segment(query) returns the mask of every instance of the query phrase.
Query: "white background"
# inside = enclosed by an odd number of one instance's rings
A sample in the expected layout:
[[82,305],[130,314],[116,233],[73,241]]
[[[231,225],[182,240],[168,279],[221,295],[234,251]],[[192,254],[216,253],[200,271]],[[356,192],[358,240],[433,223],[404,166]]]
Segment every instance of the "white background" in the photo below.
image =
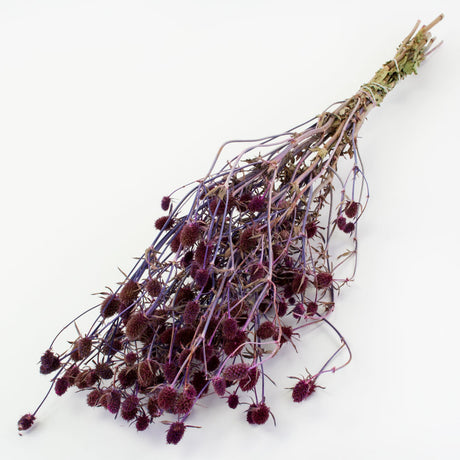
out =
[[[43,1],[1,0],[0,4],[1,306],[1,452],[5,459],[134,459],[169,458],[275,459],[288,458],[341,459],[460,459],[460,372],[458,367],[459,285],[458,197],[459,147],[460,16],[456,1],[263,1]],[[332,338],[322,329],[304,337],[299,354],[285,348],[270,371],[279,386],[268,389],[269,403],[278,422],[260,427],[248,426],[241,410],[232,412],[219,400],[207,397],[189,421],[203,429],[189,429],[179,446],[166,446],[161,423],[140,434],[121,420],[114,421],[102,410],[85,407],[85,394],[52,395],[39,413],[35,428],[19,438],[15,425],[21,415],[34,409],[47,389],[47,378],[39,374],[37,361],[59,327],[98,300],[92,294],[123,279],[117,268],[128,270],[154,237],[153,221],[161,214],[159,199],[181,184],[203,176],[218,146],[227,139],[256,137],[279,132],[312,117],[334,102],[352,94],[387,60],[418,18],[428,23],[442,11],[447,16],[434,33],[446,43],[421,66],[419,75],[403,81],[369,117],[362,130],[360,147],[371,189],[371,200],[360,226],[360,252],[356,280],[339,298],[332,319],[350,343],[355,357],[347,368],[320,381],[326,387],[300,406],[290,402],[289,375],[298,375],[321,354],[321,343]]]

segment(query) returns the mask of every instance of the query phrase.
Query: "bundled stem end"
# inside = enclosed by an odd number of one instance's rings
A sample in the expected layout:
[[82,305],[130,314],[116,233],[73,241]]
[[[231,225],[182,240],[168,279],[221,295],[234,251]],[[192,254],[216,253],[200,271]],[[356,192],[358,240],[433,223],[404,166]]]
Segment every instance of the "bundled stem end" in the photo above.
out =
[[361,86],[361,91],[365,92],[374,105],[379,105],[387,94],[394,88],[399,81],[405,78],[409,75],[417,73],[417,69],[430,51],[431,47],[435,40],[431,35],[430,30],[443,19],[444,15],[442,13],[428,25],[424,25],[417,31],[421,21],[418,21],[407,37],[402,41],[393,60],[388,61],[380,68],[369,82]]

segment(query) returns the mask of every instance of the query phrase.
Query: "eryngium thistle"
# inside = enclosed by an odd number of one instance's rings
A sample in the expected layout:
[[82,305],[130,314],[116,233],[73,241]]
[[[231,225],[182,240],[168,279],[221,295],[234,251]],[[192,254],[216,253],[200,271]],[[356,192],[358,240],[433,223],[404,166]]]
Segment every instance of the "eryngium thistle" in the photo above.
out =
[[[354,277],[357,246],[357,224],[366,207],[368,192],[357,144],[359,130],[367,115],[401,79],[415,72],[432,44],[429,31],[441,17],[417,31],[418,24],[398,48],[395,58],[385,63],[372,79],[348,99],[332,106],[317,117],[281,134],[246,142],[246,148],[220,170],[215,171],[216,162],[226,144],[219,151],[208,173],[173,206],[172,193],[161,200],[161,209],[170,213],[155,220],[158,234],[116,291],[104,293],[101,304],[87,311],[100,311],[98,316],[86,334],[72,341],[70,348],[57,355],[52,350],[54,340],[41,359],[41,373],[56,373],[52,381],[58,395],[73,385],[89,391],[87,402],[89,406],[101,406],[129,421],[134,420],[138,430],[143,430],[156,417],[176,418],[167,432],[167,442],[174,445],[181,440],[185,430],[184,422],[198,399],[212,389],[222,398],[230,388],[227,403],[232,410],[239,406],[241,396],[249,393],[243,405],[249,404],[246,416],[250,424],[264,424],[271,415],[263,394],[267,377],[264,363],[276,355],[282,346],[297,340],[303,327],[322,322],[330,326],[342,343],[316,373],[297,383],[292,394],[294,402],[301,402],[314,392],[317,379],[324,373],[337,370],[347,364],[331,365],[341,349],[349,349],[346,341],[328,319],[335,306],[335,293]],[[19,430],[26,430],[33,424],[37,410],[32,414],[27,414],[19,420]],[[348,262],[351,272],[344,274]]]

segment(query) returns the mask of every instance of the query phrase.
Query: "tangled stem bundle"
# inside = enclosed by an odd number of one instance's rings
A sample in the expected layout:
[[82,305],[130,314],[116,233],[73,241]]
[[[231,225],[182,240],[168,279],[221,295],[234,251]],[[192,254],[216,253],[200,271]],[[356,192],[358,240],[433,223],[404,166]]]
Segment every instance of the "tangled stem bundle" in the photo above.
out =
[[[154,223],[159,231],[155,239],[117,290],[103,293],[102,303],[86,312],[99,308],[99,314],[87,333],[75,339],[68,350],[58,354],[52,351],[54,340],[41,359],[41,374],[54,374],[51,387],[60,396],[71,386],[88,390],[87,403],[91,406],[102,406],[110,412],[135,423],[138,430],[144,430],[156,419],[163,416],[170,419],[166,442],[176,444],[184,434],[186,420],[198,399],[211,392],[224,399],[232,410],[240,405],[243,393],[252,394],[245,415],[250,424],[264,424],[271,414],[263,393],[267,376],[263,365],[286,344],[292,343],[305,327],[324,322],[334,329],[340,340],[340,346],[316,373],[299,380],[292,390],[293,401],[300,402],[315,392],[317,379],[323,374],[343,367],[349,360],[337,367],[332,363],[339,352],[349,346],[328,319],[334,308],[335,293],[355,276],[357,249],[357,224],[367,204],[368,189],[357,145],[358,132],[367,114],[405,76],[415,72],[432,44],[429,31],[442,17],[417,31],[418,24],[400,46],[394,59],[388,62],[353,97],[334,105],[318,116],[286,132],[250,141],[230,141],[222,146],[207,175],[189,188],[184,197],[174,207],[170,196],[162,198],[161,206],[166,213]],[[244,151],[216,172],[216,161],[226,145],[245,142]],[[34,422],[36,412],[21,417],[19,430],[28,429]]]

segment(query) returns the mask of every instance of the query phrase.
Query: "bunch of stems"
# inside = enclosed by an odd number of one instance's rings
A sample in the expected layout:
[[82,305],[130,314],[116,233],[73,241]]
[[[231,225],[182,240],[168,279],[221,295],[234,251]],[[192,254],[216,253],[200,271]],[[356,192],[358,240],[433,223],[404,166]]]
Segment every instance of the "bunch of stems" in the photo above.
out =
[[[103,293],[101,303],[76,318],[98,309],[99,314],[88,331],[74,339],[68,349],[60,353],[53,352],[54,339],[41,359],[41,373],[53,374],[51,389],[61,396],[71,385],[88,391],[87,401],[90,406],[101,406],[135,424],[140,431],[159,418],[169,425],[166,441],[175,444],[183,437],[186,421],[198,400],[208,393],[217,393],[232,409],[243,405],[249,424],[264,424],[270,416],[265,396],[267,375],[264,366],[286,344],[295,342],[306,327],[325,322],[337,335],[340,344],[316,372],[299,379],[292,391],[292,399],[298,403],[312,394],[321,375],[341,368],[351,360],[351,353],[344,338],[328,319],[334,308],[336,293],[355,276],[358,223],[366,207],[369,193],[357,144],[359,130],[369,111],[381,102],[400,80],[415,72],[421,61],[432,51],[430,29],[442,19],[441,15],[427,26],[416,26],[400,45],[394,58],[384,64],[380,70],[349,99],[335,104],[313,119],[282,133],[258,139],[229,141],[222,146],[205,177],[164,197],[161,204],[165,214],[156,221],[157,236],[117,289]],[[244,144],[244,150],[221,169],[216,171],[217,161],[225,147],[237,143]],[[20,418],[19,429],[24,430],[33,425],[37,411]],[[334,365],[335,358],[345,348],[349,355],[338,365]],[[175,194],[185,189],[184,195],[174,206]]]

